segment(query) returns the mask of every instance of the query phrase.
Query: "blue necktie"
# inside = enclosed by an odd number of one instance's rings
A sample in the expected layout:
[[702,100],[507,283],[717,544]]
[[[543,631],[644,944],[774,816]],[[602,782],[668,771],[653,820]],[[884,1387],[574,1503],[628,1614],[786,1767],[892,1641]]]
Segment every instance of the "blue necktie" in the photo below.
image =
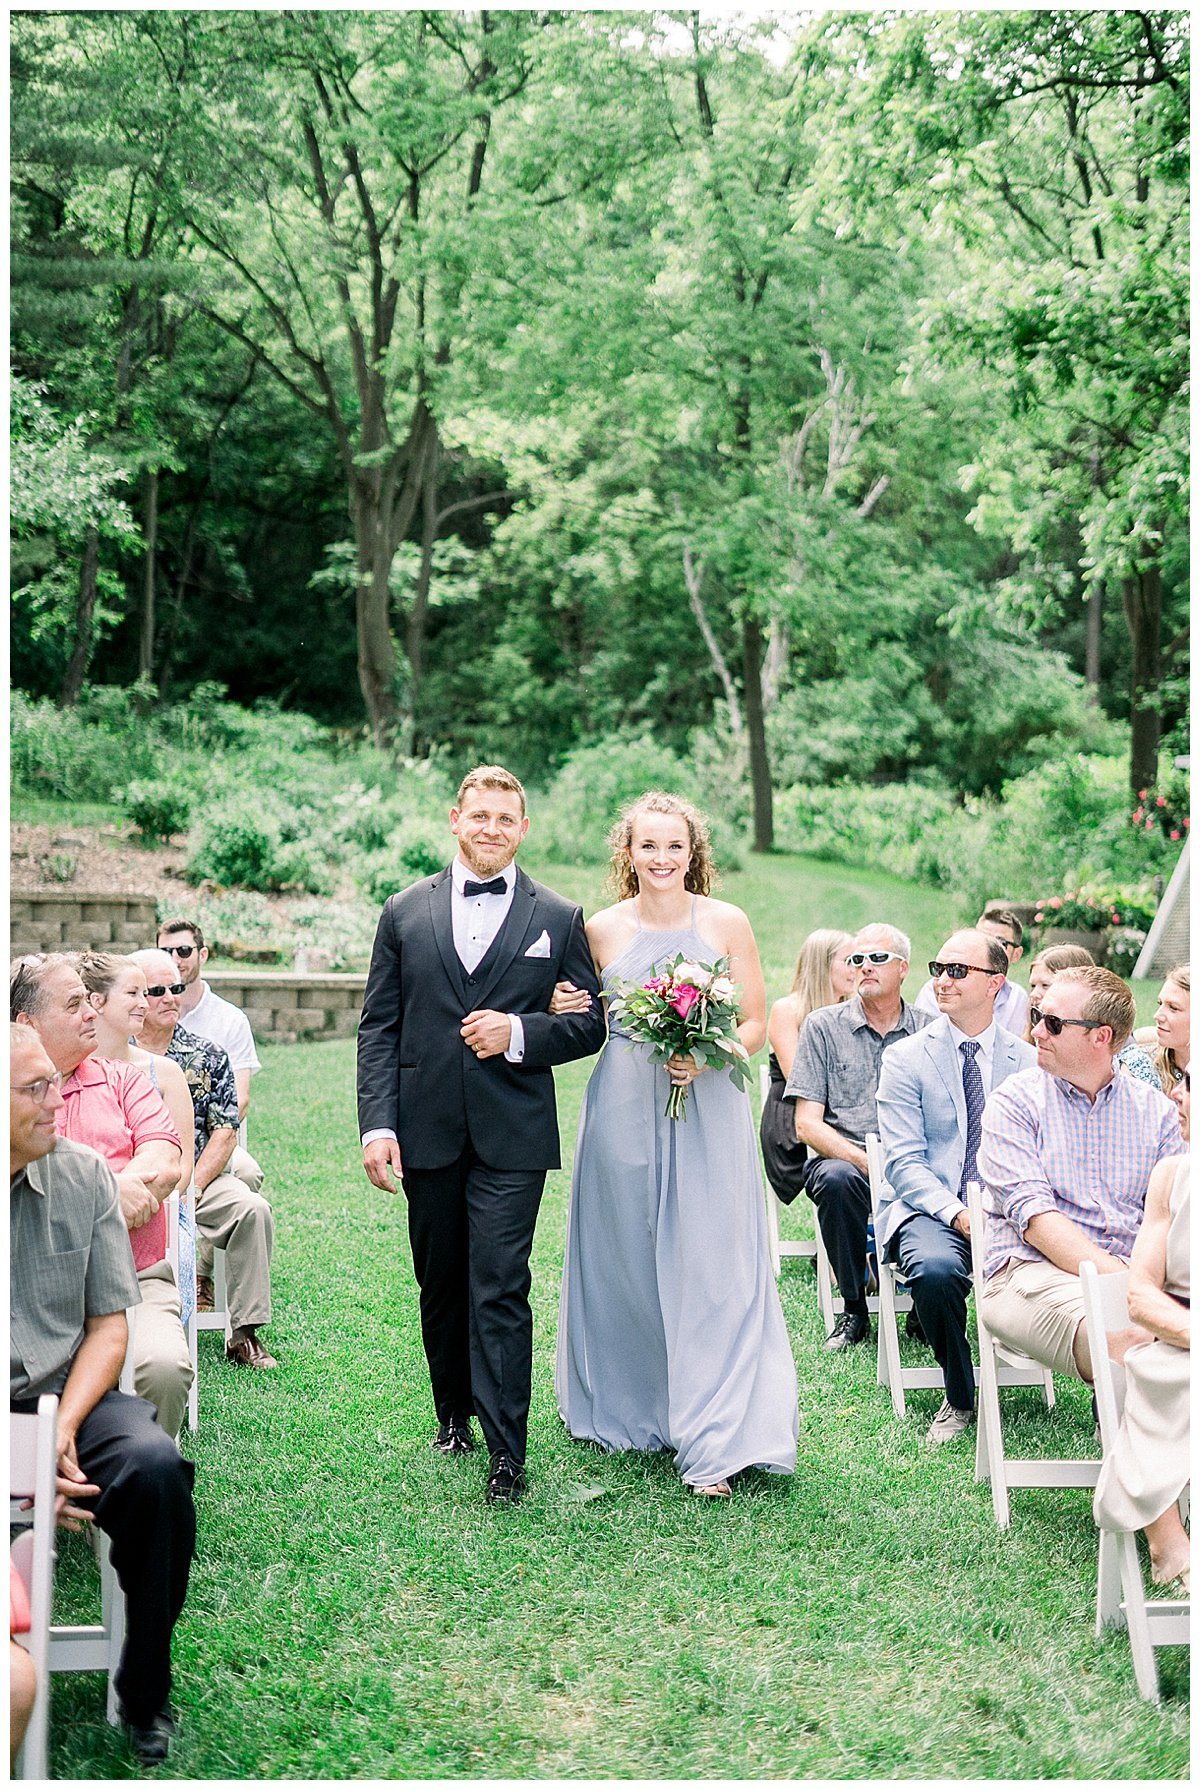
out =
[[967,1118],[967,1131],[963,1170],[959,1193],[965,1203],[967,1184],[977,1178],[976,1169],[981,1133],[981,1122],[986,1096],[979,1067],[975,1059],[980,1047],[976,1041],[965,1041],[959,1047],[962,1058],[962,1079]]

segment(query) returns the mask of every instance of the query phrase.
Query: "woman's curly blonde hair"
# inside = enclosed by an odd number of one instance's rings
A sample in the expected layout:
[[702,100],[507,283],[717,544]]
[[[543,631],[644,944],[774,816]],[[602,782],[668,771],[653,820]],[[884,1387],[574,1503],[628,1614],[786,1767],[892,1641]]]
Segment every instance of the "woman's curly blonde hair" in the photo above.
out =
[[671,794],[652,789],[626,806],[610,832],[608,840],[611,851],[609,885],[619,899],[630,899],[638,893],[639,883],[632,866],[630,850],[634,820],[638,814],[646,812],[680,816],[686,821],[691,848],[691,857],[685,877],[685,888],[694,893],[708,895],[716,878],[708,822],[690,802]]

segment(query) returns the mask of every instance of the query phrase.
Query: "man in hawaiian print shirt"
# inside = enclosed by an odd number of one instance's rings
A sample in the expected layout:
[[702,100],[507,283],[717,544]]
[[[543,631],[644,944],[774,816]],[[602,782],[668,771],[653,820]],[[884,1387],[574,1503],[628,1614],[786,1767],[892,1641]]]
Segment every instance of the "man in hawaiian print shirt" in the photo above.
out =
[[238,1136],[238,1102],[235,1080],[228,1055],[221,1048],[179,1026],[181,988],[172,956],[156,949],[134,952],[133,958],[145,972],[148,986],[148,1013],[139,1043],[151,1053],[170,1056],[183,1070],[191,1092],[195,1116],[196,1150],[195,1172],[197,1229],[204,1239],[225,1251],[229,1314],[232,1333],[225,1353],[231,1362],[260,1370],[278,1365],[256,1333],[271,1317],[270,1264],[273,1241],[273,1214],[265,1198],[227,1170]]

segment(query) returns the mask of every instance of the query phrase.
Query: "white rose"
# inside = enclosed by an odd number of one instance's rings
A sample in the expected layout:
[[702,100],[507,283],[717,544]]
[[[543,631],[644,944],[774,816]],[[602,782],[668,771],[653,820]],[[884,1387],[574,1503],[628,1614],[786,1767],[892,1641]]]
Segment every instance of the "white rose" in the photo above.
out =
[[712,981],[711,990],[712,995],[721,1000],[732,1000],[736,995],[736,986],[729,978],[722,976],[716,978]]

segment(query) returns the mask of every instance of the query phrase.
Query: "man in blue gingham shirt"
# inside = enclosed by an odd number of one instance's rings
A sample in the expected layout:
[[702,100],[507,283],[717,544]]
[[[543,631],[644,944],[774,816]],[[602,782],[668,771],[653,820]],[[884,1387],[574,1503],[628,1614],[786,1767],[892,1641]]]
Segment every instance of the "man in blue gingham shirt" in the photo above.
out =
[[1141,1222],[1148,1179],[1158,1160],[1184,1153],[1177,1111],[1160,1091],[1119,1072],[1114,1060],[1132,1030],[1136,1010],[1129,987],[1109,971],[1093,966],[1061,971],[1043,997],[1033,1033],[1039,1064],[1011,1077],[992,1093],[984,1112],[978,1169],[996,1205],[986,1222],[984,1314],[994,1335],[1057,1371],[1092,1380],[1079,1277],[1080,1262],[1090,1259],[1102,1274],[1126,1267]]

